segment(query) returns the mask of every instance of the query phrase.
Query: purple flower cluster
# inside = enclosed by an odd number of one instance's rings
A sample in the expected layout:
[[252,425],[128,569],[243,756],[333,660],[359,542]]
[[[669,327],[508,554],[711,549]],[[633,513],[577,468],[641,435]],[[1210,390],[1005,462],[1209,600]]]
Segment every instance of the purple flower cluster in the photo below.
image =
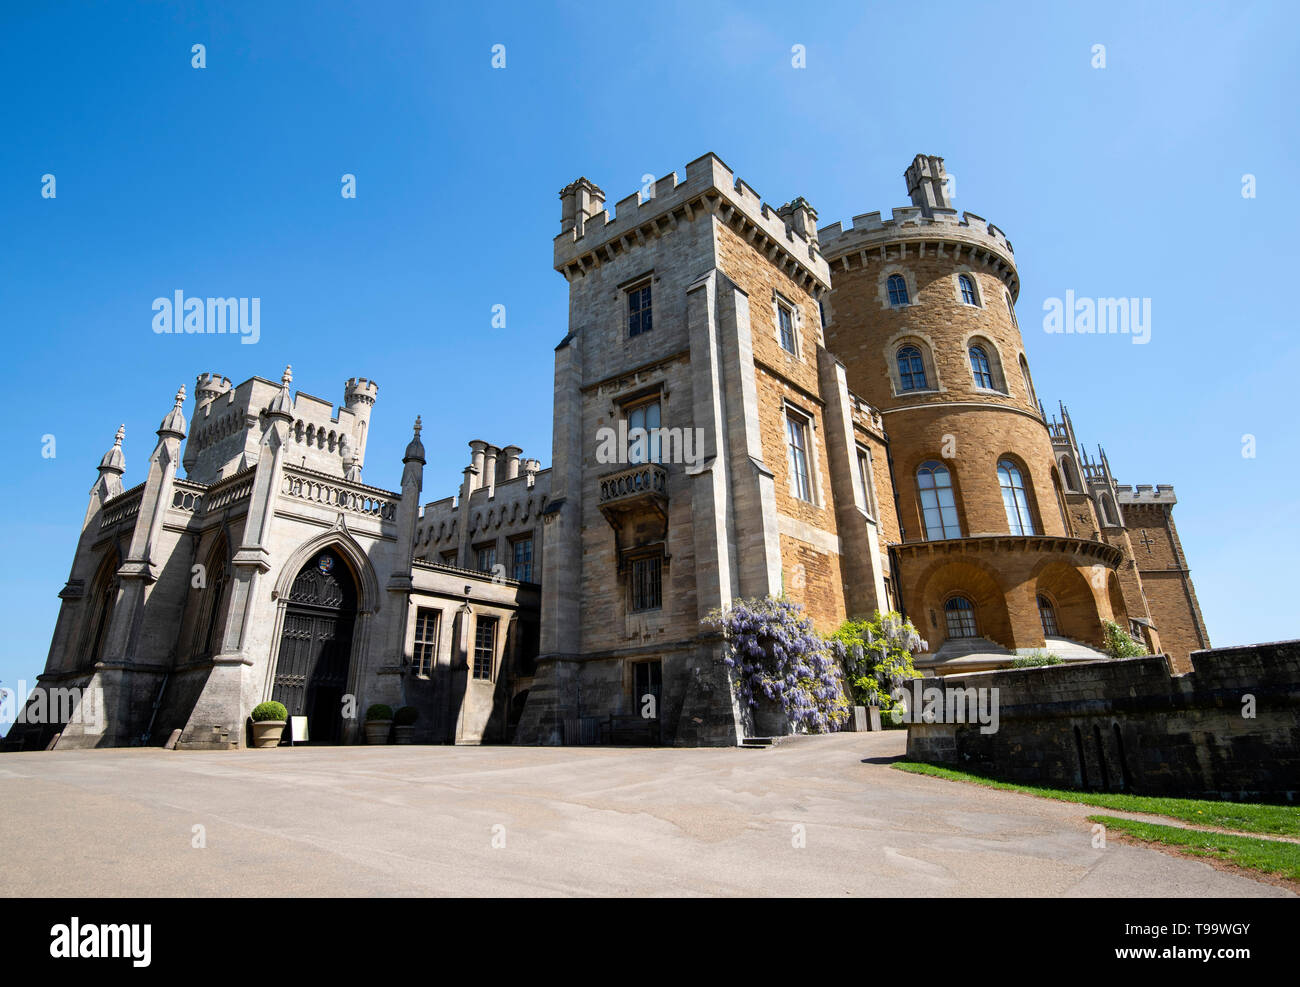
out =
[[749,707],[757,707],[761,696],[780,703],[794,729],[806,732],[831,732],[847,720],[850,706],[844,694],[841,666],[828,642],[817,634],[801,606],[786,598],[765,598],[738,601],[726,609],[714,611],[702,622],[721,631],[727,644],[722,662],[732,670],[736,699]]

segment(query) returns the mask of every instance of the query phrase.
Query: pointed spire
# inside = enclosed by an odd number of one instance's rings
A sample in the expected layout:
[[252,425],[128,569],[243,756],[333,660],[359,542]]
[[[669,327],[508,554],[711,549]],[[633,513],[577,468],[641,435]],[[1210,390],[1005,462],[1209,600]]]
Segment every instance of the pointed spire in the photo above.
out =
[[293,379],[291,365],[286,365],[282,378],[282,387],[268,408],[268,414],[293,419],[293,403],[289,389]]
[[414,424],[414,433],[413,438],[406,448],[403,462],[417,461],[422,464],[426,462],[425,457],[425,451],[420,436],[422,429],[422,419],[418,414]]
[[113,447],[103,455],[98,468],[101,473],[108,471],[120,474],[125,472],[124,454],[122,449],[125,427],[122,423],[116,433]]
[[175,404],[164,419],[159,427],[158,434],[162,435],[166,433],[177,435],[184,439],[186,432],[186,421],[182,409],[186,396],[185,386],[182,384],[175,397]]

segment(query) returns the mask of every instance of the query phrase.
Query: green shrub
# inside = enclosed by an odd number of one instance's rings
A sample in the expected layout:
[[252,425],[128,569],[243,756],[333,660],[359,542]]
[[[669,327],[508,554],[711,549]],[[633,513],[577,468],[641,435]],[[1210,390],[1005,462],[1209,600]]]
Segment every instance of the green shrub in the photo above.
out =
[[393,719],[393,710],[389,705],[383,704],[372,704],[366,711],[365,719],[367,722],[389,720]]
[[[890,713],[898,703],[891,694],[908,680],[922,677],[913,665],[913,655],[927,650],[928,646],[911,623],[896,612],[885,614],[877,611],[870,620],[846,621],[831,637],[847,667],[847,678],[855,705],[878,706],[883,713]],[[896,718],[888,718],[892,722],[898,722]]]
[[252,711],[250,716],[254,722],[277,721],[286,721],[288,716],[287,709],[282,703],[277,701],[269,701],[258,704]]
[[1027,655],[1017,656],[1011,663],[1011,668],[1022,668],[1046,666],[1063,664],[1063,660],[1057,655],[1040,651],[1034,651]]
[[419,713],[418,709],[412,706],[402,706],[396,710],[393,716],[395,725],[400,726],[408,726],[413,724],[419,719]]
[[1105,651],[1110,658],[1116,659],[1146,656],[1148,651],[1117,624],[1111,621],[1104,621]]

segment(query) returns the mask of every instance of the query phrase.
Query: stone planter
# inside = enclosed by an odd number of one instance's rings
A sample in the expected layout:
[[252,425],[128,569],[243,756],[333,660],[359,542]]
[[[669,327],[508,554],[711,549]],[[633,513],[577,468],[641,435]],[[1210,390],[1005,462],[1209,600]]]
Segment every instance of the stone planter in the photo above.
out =
[[413,744],[415,727],[409,724],[407,725],[397,725],[394,727],[395,739],[395,744]]
[[272,721],[254,721],[252,725],[253,741],[253,748],[272,748],[279,745],[283,731],[287,722],[283,720],[274,720]]
[[366,743],[372,745],[382,745],[387,743],[389,731],[392,724],[392,720],[374,720],[365,722],[365,729]]

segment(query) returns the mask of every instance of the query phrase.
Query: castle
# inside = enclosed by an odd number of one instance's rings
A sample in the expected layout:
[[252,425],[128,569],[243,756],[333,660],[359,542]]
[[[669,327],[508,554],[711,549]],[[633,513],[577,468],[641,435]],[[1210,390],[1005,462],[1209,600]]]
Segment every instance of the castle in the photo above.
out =
[[[270,698],[307,717],[312,740],[358,742],[358,711],[379,702],[418,708],[416,739],[425,742],[735,744],[757,728],[734,701],[718,637],[701,626],[703,616],[738,599],[783,594],[801,603],[821,632],[878,609],[906,612],[930,644],[916,665],[934,675],[1004,667],[1019,654],[1045,649],[1070,662],[1100,658],[1104,621],[1113,620],[1179,668],[1209,643],[1173,518],[1173,487],[1118,486],[1105,456],[1084,454],[1065,408],[1050,419],[1037,399],[1014,307],[1020,286],[1012,246],[996,225],[950,207],[942,158],[917,156],[904,174],[911,205],[822,228],[802,197],[774,209],[709,153],[607,211],[602,190],[583,177],[563,189],[553,266],[570,284],[570,329],[556,348],[552,466],[476,439],[456,496],[421,504],[425,458],[417,418],[396,491],[361,482],[376,384],[349,379],[341,407],[270,380],[199,376],[188,423],[183,388],[161,424],[143,482],[124,491],[123,432],[100,463],[40,687],[102,696],[104,723],[16,724],[10,745],[65,747],[177,743],[190,749],[242,746],[250,708]],[[601,452],[614,434],[620,456]]]

